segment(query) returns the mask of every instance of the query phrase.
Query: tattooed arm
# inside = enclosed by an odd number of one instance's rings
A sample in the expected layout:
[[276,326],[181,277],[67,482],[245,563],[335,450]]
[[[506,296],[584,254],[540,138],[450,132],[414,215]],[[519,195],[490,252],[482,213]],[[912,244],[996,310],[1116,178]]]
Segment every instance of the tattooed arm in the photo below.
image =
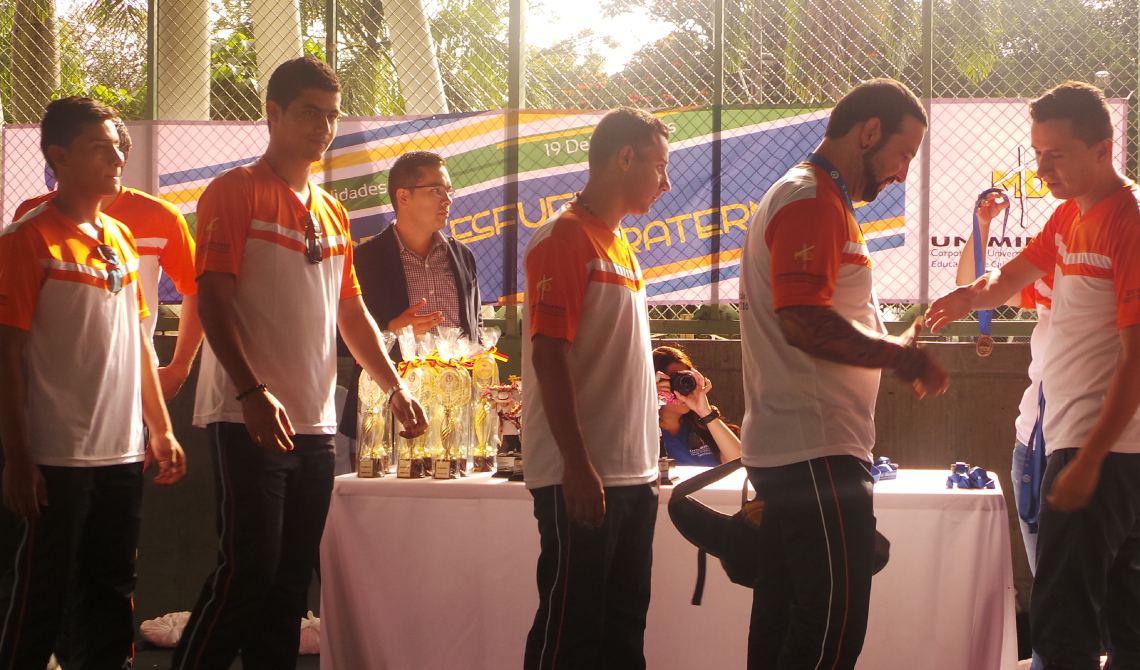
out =
[[898,338],[871,333],[843,317],[828,306],[790,305],[777,310],[784,335],[788,344],[816,358],[858,367],[894,369],[897,376],[912,384],[920,397],[929,392],[938,395],[944,392],[948,382],[946,371],[923,350],[913,344],[922,328],[921,321],[916,321],[906,333]]

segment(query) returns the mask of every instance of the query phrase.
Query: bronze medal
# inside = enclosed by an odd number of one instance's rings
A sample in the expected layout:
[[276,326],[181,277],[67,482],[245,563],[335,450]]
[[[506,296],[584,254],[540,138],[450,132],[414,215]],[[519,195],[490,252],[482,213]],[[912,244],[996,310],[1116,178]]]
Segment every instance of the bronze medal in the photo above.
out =
[[987,357],[991,355],[994,349],[994,342],[991,336],[983,334],[978,337],[976,344],[976,352],[981,357]]

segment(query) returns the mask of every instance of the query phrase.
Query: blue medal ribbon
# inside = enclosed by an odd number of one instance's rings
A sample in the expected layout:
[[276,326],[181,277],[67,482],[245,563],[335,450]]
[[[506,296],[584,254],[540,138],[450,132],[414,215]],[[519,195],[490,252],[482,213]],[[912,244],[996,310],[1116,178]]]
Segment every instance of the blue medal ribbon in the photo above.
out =
[[960,489],[995,489],[996,485],[994,480],[990,477],[985,469],[980,467],[969,467],[965,462],[957,462],[951,468],[951,473],[947,478],[946,488],[950,489],[956,486]]
[[812,152],[807,157],[806,161],[815,165],[825,170],[833,180],[841,192],[845,200],[849,210],[854,216],[854,208],[852,199],[847,188],[844,180],[839,172],[829,160],[816,153]]
[[891,480],[897,478],[898,466],[892,463],[888,457],[878,457],[871,468],[871,472],[874,484],[882,480]]
[[[984,245],[981,239],[980,226],[978,214],[978,209],[988,196],[995,193],[1000,193],[1004,195],[1004,190],[999,188],[991,188],[984,191],[978,196],[973,209],[973,247],[975,278],[981,277],[985,272]],[[992,324],[993,310],[978,310],[979,331],[982,335],[989,336],[992,331]],[[1006,208],[1003,223],[1003,238],[1009,216],[1009,208]]]
[[1045,399],[1042,382],[1039,386],[1038,415],[1028,442],[1019,483],[1018,510],[1019,517],[1026,522],[1030,533],[1037,533],[1040,510],[1041,484],[1047,463],[1043,433],[1043,423],[1045,408]]

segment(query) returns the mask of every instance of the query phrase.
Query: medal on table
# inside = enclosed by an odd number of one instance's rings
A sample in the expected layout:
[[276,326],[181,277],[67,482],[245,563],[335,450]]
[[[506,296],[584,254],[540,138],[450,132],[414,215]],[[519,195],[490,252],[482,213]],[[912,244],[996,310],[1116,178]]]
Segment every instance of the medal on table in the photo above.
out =
[[[982,192],[975,203],[973,210],[973,250],[975,277],[979,279],[985,272],[984,252],[986,247],[981,238],[978,210],[987,197],[994,193],[1000,193],[1004,195],[1004,189],[992,188]],[[975,344],[977,355],[981,357],[989,357],[993,352],[995,344],[991,335],[992,329],[993,310],[978,310],[979,336]],[[1009,215],[1009,208],[1006,208],[1003,226],[1003,235]]]

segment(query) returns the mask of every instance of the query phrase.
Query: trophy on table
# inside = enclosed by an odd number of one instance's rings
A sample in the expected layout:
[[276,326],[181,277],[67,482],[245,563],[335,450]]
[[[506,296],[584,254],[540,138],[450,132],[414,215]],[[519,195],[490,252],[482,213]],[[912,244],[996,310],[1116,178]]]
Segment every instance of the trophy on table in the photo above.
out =
[[473,357],[471,374],[475,393],[475,405],[468,410],[472,412],[472,425],[474,442],[472,446],[473,458],[473,471],[479,473],[495,471],[495,458],[497,451],[494,438],[498,431],[498,417],[490,388],[499,383],[498,367],[493,353],[501,331],[496,327],[480,328],[480,338],[484,351]]
[[520,435],[521,427],[521,389],[518,376],[510,376],[510,384],[499,384],[488,387],[492,394],[493,402],[499,425],[499,446],[496,458],[497,469],[493,476],[507,478],[512,481],[523,481],[523,466]]
[[438,407],[437,411],[438,431],[441,452],[434,462],[433,477],[437,479],[451,479],[467,475],[467,455],[465,447],[465,436],[464,411],[471,400],[472,382],[465,369],[456,364],[450,365],[444,364],[437,374],[435,384]]
[[[358,477],[369,478],[381,477],[390,471],[392,455],[391,424],[391,410],[387,403],[387,396],[379,387],[367,372],[362,372],[359,380],[357,426]],[[396,338],[394,334],[384,331],[381,336],[385,350],[390,349]]]
[[385,395],[367,372],[363,372],[360,377],[359,390],[359,405],[357,442],[358,464],[357,472],[359,477],[364,478],[382,477],[388,470],[388,463],[390,455],[385,446],[383,438],[390,414],[384,401]]

